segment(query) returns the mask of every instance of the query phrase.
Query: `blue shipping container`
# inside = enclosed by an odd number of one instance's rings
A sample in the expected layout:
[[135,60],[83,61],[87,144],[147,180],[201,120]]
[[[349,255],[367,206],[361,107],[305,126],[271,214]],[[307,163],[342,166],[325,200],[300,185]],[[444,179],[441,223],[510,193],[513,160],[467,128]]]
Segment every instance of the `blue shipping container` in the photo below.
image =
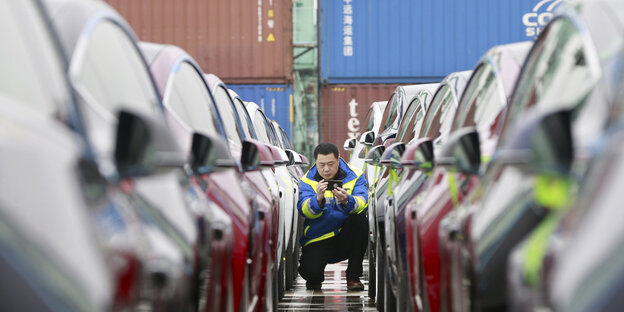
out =
[[240,97],[244,101],[254,102],[262,108],[268,118],[272,120],[276,120],[288,135],[291,139],[291,126],[293,121],[292,116],[292,97],[293,93],[292,86],[288,85],[274,84],[248,85],[243,85],[229,84],[228,87],[235,91]]
[[336,0],[320,0],[320,63],[321,79],[323,83],[414,83],[439,81],[450,72],[472,69],[484,52],[495,45],[534,39],[553,16],[553,10],[567,0]]

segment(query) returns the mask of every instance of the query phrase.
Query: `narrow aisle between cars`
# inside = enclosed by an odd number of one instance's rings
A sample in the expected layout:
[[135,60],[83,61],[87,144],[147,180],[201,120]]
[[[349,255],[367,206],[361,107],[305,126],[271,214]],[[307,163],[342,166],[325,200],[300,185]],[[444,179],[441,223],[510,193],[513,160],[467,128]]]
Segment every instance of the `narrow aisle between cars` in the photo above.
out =
[[364,272],[361,280],[365,287],[365,291],[347,291],[346,280],[346,275],[347,261],[327,265],[325,272],[325,280],[323,283],[321,291],[306,290],[305,280],[299,276],[295,282],[292,290],[286,291],[284,298],[280,301],[278,311],[376,311],[374,300],[368,298],[368,258],[363,261]]

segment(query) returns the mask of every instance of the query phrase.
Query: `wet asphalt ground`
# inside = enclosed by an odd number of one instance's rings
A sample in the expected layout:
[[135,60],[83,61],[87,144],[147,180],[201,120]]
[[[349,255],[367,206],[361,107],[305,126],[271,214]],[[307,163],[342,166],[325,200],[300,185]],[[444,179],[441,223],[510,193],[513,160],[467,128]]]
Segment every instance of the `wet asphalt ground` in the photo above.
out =
[[325,280],[320,291],[306,290],[305,284],[305,280],[299,276],[294,284],[293,289],[286,291],[284,298],[279,302],[278,311],[376,311],[374,300],[368,298],[368,260],[365,259],[363,265],[365,270],[361,279],[365,287],[364,291],[347,291],[346,280],[346,275],[347,261],[328,265],[325,271]]

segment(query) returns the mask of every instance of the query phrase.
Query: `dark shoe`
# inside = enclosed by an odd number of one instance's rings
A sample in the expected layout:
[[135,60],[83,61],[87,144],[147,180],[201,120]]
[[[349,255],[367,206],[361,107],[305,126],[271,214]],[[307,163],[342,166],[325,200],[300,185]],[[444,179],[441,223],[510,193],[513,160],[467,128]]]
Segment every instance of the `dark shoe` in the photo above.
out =
[[360,278],[347,278],[347,289],[350,291],[362,291],[364,290],[364,286],[359,279]]
[[306,289],[309,290],[321,290],[322,283],[314,283],[306,282]]

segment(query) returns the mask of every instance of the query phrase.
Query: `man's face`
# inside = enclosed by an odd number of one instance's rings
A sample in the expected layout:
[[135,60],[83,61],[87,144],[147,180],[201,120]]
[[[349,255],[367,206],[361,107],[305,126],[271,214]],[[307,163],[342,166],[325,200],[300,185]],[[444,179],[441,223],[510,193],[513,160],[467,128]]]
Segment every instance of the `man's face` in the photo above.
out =
[[318,171],[321,177],[326,180],[331,179],[337,174],[339,167],[339,159],[334,156],[335,155],[331,153],[327,155],[318,154],[316,159],[316,163]]

